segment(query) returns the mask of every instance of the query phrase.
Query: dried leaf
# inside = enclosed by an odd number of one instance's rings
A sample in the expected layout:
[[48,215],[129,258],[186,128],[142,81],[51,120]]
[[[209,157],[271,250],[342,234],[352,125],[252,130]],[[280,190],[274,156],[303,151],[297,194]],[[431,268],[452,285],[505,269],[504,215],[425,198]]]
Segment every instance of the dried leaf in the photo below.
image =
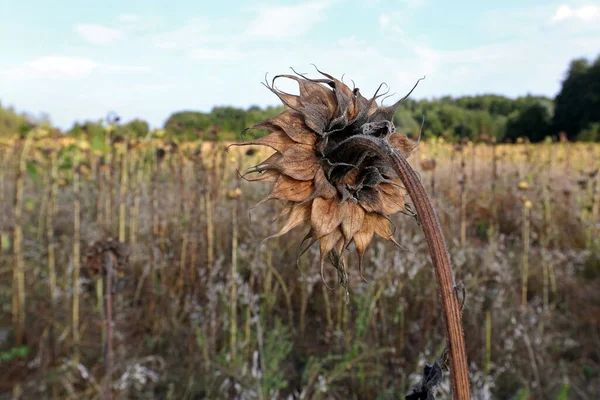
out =
[[266,199],[274,199],[287,200],[297,202],[305,201],[311,194],[313,190],[313,185],[312,181],[298,181],[285,175],[281,175]]
[[320,239],[320,269],[321,275],[323,282],[325,282],[324,273],[324,264],[325,258],[334,247],[338,243],[342,237],[341,229],[335,229],[334,231]]
[[325,199],[318,197],[313,201],[311,213],[311,224],[314,233],[314,237],[318,239],[333,232],[338,227],[339,227],[346,214],[348,204],[345,202],[340,205],[339,206],[337,198]]
[[279,171],[272,169],[268,170],[258,173],[258,175],[254,177],[246,177],[246,175],[251,173],[253,172],[248,172],[242,176],[245,180],[255,182],[255,181],[272,182],[276,182],[279,177],[281,175]]
[[315,145],[317,138],[315,134],[311,132],[304,122],[303,116],[299,112],[288,110],[273,117],[255,125],[250,129],[265,129],[272,131],[279,129],[283,130],[291,139],[298,143],[306,144],[311,146]]
[[337,192],[334,186],[330,184],[325,176],[323,169],[319,168],[316,173],[314,178],[315,194],[325,199],[330,199],[336,196]]
[[403,134],[397,133],[391,135],[388,139],[391,145],[400,151],[401,154],[406,158],[407,158],[415,147],[416,143]]
[[267,135],[257,139],[249,141],[238,143],[231,144],[230,146],[240,146],[255,145],[266,146],[272,148],[277,151],[282,152],[286,150],[295,144],[296,144],[285,132],[280,129],[278,129]]
[[379,199],[377,212],[379,212],[385,215],[391,215],[397,212],[405,210],[404,196],[406,195],[406,191],[402,187],[392,184],[386,183],[382,183],[377,186],[378,197]]
[[312,180],[320,166],[313,151],[307,150],[302,146],[297,145],[297,146],[292,147],[282,153],[282,157],[273,166],[281,172],[281,173],[297,180],[303,181]]
[[348,209],[344,218],[342,222],[342,231],[347,243],[349,243],[357,232],[360,230],[363,225],[365,216],[365,211],[359,206],[353,203],[348,203]]
[[310,203],[303,203],[305,204],[295,205],[290,212],[288,219],[285,224],[278,233],[270,236],[263,240],[263,243],[270,239],[281,236],[298,226],[299,226],[310,219],[310,212],[312,204]]

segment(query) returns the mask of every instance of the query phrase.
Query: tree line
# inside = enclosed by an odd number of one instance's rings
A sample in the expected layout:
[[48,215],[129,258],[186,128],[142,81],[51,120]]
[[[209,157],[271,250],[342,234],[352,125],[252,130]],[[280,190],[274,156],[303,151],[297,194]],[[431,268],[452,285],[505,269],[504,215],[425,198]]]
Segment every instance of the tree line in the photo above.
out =
[[[542,96],[527,95],[513,99],[504,96],[491,94],[457,97],[446,96],[441,98],[418,100],[408,99],[394,117],[394,122],[399,131],[415,136],[421,132],[426,137],[444,136],[447,140],[457,140],[465,137],[474,140],[514,141],[523,137],[534,143],[550,137],[566,136],[570,140],[600,141],[600,55],[594,62],[583,58],[573,60],[570,64],[559,92],[554,99]],[[167,137],[183,140],[197,139],[214,140],[240,140],[242,131],[247,138],[259,136],[265,132],[243,130],[282,111],[283,107],[266,107],[252,106],[246,109],[227,106],[217,106],[209,112],[191,111],[174,112],[165,122],[161,132]],[[3,108],[0,103],[0,137],[21,131],[33,122],[29,116],[17,114],[12,108]],[[151,131],[148,123],[140,118],[117,125],[117,133],[125,136],[144,137]],[[92,137],[104,134],[106,121],[87,121],[74,124],[66,133],[70,135],[85,134]]]

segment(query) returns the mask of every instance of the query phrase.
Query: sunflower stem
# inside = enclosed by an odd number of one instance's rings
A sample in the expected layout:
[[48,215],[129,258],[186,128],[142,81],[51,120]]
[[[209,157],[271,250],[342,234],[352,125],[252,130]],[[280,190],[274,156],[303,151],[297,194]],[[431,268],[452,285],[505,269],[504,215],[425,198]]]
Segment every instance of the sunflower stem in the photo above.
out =
[[354,143],[366,150],[374,152],[393,167],[396,173],[403,183],[414,204],[422,226],[431,256],[439,289],[450,356],[450,366],[453,391],[453,398],[457,400],[470,400],[470,394],[469,377],[461,316],[458,300],[455,294],[455,284],[450,259],[437,215],[425,190],[416,173],[402,154],[386,142],[363,136],[353,138]]
[[408,193],[412,199],[421,222],[432,260],[439,289],[444,317],[447,339],[450,351],[450,365],[454,399],[470,399],[470,388],[465,345],[458,299],[455,295],[455,286],[452,268],[439,221],[431,203],[417,175],[405,158],[397,151],[390,151],[387,155],[406,188]]

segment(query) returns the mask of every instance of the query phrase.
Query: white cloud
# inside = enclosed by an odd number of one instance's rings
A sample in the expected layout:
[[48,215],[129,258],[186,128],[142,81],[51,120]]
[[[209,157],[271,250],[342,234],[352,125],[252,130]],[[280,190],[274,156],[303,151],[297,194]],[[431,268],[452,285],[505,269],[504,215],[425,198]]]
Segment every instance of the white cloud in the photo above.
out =
[[60,78],[65,77],[75,78],[79,78],[87,76],[98,67],[98,64],[91,59],[76,57],[47,56],[35,59],[20,66],[2,71],[2,74],[16,79]]
[[147,72],[150,70],[149,67],[145,66],[140,66],[120,65],[116,65],[105,64],[101,65],[105,71],[112,72],[136,73],[139,72]]
[[600,6],[589,4],[590,5],[585,5],[578,8],[572,8],[567,5],[562,5],[556,10],[555,14],[551,17],[551,22],[555,23],[568,20],[575,20],[583,22],[600,22]]
[[100,63],[88,58],[63,56],[46,56],[40,57],[16,67],[0,70],[0,74],[12,79],[17,80],[52,79],[76,79],[89,77],[92,73],[97,72],[119,73],[144,72],[150,70],[146,67],[140,66],[114,65]]
[[258,15],[249,25],[244,35],[253,38],[276,40],[286,39],[304,34],[309,31],[314,25],[322,20],[324,16],[324,12],[336,2],[336,0],[319,0],[290,6],[268,7],[260,7]]
[[74,30],[78,33],[87,41],[93,44],[98,45],[104,45],[112,43],[121,39],[125,36],[120,30],[114,29],[98,24],[78,24],[74,26]]
[[387,15],[381,15],[379,18],[379,23],[380,27],[385,29],[386,28],[388,27],[391,21],[390,22],[390,17]]
[[177,29],[155,35],[151,40],[155,48],[172,50],[177,49],[188,49],[201,46],[203,43],[214,41],[210,39],[214,36],[210,34],[211,23],[207,20],[202,18],[196,18]]

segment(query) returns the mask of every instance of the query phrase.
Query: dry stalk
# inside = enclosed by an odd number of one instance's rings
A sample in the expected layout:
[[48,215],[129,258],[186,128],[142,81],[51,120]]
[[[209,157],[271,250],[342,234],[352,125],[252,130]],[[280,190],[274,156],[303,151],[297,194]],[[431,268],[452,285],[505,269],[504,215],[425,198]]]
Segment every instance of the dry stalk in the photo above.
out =
[[413,201],[425,235],[432,260],[439,289],[450,355],[450,368],[454,399],[470,399],[470,388],[465,345],[458,299],[455,295],[455,284],[449,256],[438,219],[424,188],[415,172],[405,158],[397,151],[392,148],[373,141],[366,137],[355,137],[356,144],[376,153],[391,165],[402,181]]
[[105,364],[105,375],[104,398],[108,400],[112,399],[111,383],[112,375],[113,357],[112,352],[113,344],[112,323],[113,319],[112,314],[112,305],[113,307],[112,294],[113,266],[114,265],[115,257],[114,253],[110,252],[106,252],[104,255],[104,260],[106,275],[105,319],[106,337]]
[[[56,313],[56,295],[57,291],[56,268],[56,245],[54,237],[54,216],[56,215],[57,203],[57,191],[54,190],[57,184],[57,153],[53,150],[50,154],[50,172],[48,200],[48,208],[46,216],[46,235],[48,254],[48,280],[50,295],[50,299],[52,318],[54,320]],[[49,328],[50,351],[53,358],[55,348],[53,327],[53,323]]]
[[120,185],[119,198],[119,242],[124,243],[126,239],[126,225],[125,227],[126,219],[127,193],[128,189],[128,168],[127,145],[126,142],[123,146],[121,157]]
[[528,278],[529,272],[529,258],[530,236],[530,212],[532,205],[532,203],[524,197],[523,203],[522,226],[522,239],[523,243],[521,271],[521,305],[524,311],[527,304]]
[[14,239],[14,254],[15,258],[13,270],[13,320],[16,327],[16,340],[18,345],[22,344],[24,340],[25,328],[25,303],[26,299],[25,288],[25,266],[23,250],[23,220],[24,180],[26,172],[26,163],[28,152],[32,142],[32,136],[28,135],[24,143],[23,148],[19,157],[19,166],[15,186],[14,215],[15,216]]
[[235,365],[237,354],[237,275],[237,260],[238,256],[237,252],[238,244],[238,233],[237,202],[234,201],[232,209],[232,238],[231,245],[232,243],[231,278],[230,309],[231,326],[230,337],[231,359]]
[[72,328],[74,351],[73,357],[75,362],[78,362],[80,349],[79,311],[80,307],[80,287],[79,283],[81,262],[80,241],[81,210],[80,187],[80,178],[78,165],[75,163],[73,174],[73,189],[74,201],[73,210],[74,214],[73,225],[74,231],[73,236],[73,273],[72,277],[73,287],[72,314]]

